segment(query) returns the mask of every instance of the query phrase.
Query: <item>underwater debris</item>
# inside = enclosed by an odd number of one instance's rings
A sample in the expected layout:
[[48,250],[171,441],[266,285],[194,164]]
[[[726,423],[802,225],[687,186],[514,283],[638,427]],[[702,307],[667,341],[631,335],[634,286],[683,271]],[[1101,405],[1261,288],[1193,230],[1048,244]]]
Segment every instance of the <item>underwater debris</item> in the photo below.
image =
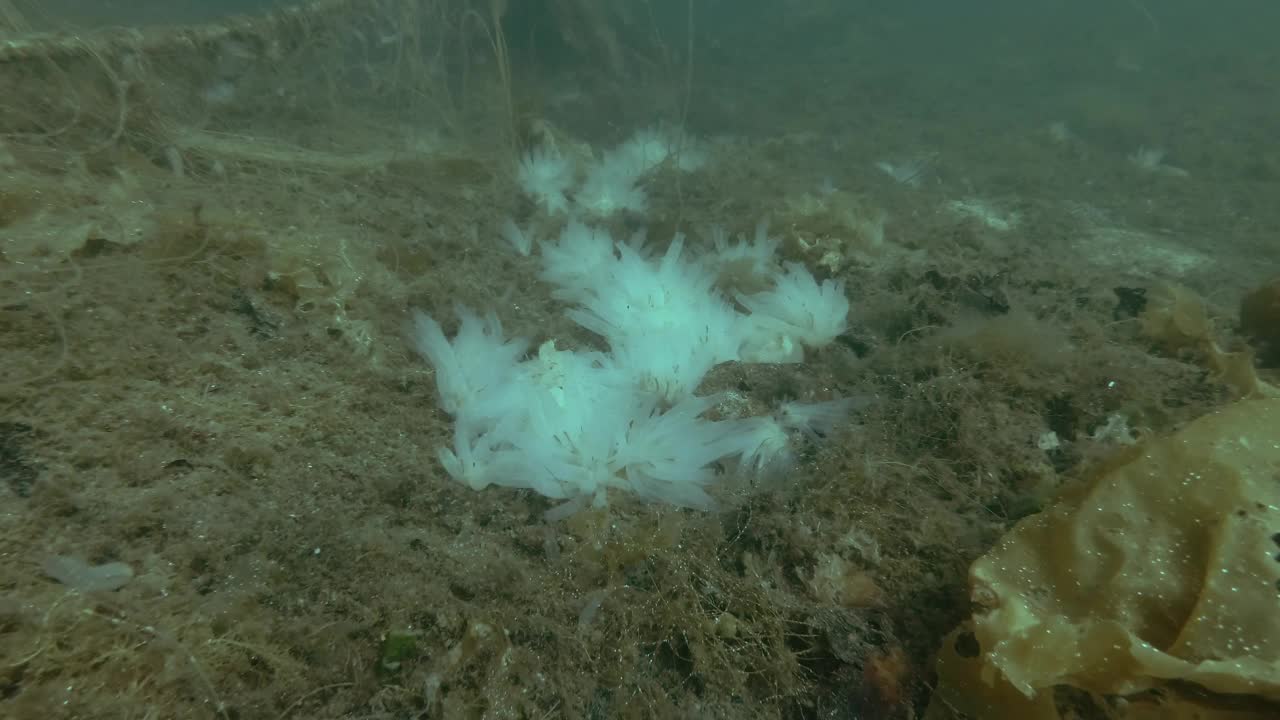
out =
[[884,160],[874,163],[877,168],[897,182],[917,189],[921,184],[925,175],[932,166],[938,154],[934,153],[899,162]]
[[1138,169],[1144,172],[1178,178],[1190,178],[1190,173],[1184,169],[1163,163],[1167,152],[1160,148],[1149,148],[1141,145],[1128,159]]
[[974,219],[989,228],[1001,232],[1006,232],[1013,229],[1020,223],[1021,218],[1019,214],[1013,211],[1005,212],[998,209],[990,203],[984,200],[972,198],[949,202],[947,208],[955,214]]
[[41,565],[45,574],[72,589],[82,592],[107,591],[117,590],[130,582],[134,576],[133,568],[122,562],[111,562],[98,565],[91,565],[77,557],[61,555],[49,557]]
[[1064,121],[1057,121],[1049,124],[1046,129],[1047,136],[1055,143],[1063,145],[1073,143],[1079,139]]

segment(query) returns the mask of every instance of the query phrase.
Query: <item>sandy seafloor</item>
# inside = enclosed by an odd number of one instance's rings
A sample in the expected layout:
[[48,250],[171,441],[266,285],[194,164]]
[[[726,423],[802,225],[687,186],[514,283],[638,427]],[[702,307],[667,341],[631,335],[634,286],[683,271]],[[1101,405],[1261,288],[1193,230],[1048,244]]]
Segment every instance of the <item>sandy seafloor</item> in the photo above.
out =
[[[1236,320],[1241,297],[1280,272],[1280,148],[1273,123],[1280,109],[1279,50],[1260,41],[1262,18],[1163,16],[1157,29],[1125,9],[1067,23],[1051,18],[867,14],[845,27],[797,16],[768,31],[769,16],[700,27],[686,125],[710,152],[702,170],[651,179],[649,216],[617,219],[617,233],[645,227],[659,250],[678,226],[702,249],[714,224],[742,234],[767,219],[785,258],[846,282],[853,309],[847,335],[798,366],[720,366],[703,385],[758,413],[785,399],[861,398],[866,405],[830,438],[801,445],[801,464],[781,483],[758,487],[726,476],[712,513],[646,505],[615,492],[608,507],[547,524],[550,501],[522,490],[473,491],[447,478],[435,456],[452,434],[428,367],[407,348],[404,324],[411,306],[448,319],[456,302],[497,312],[510,332],[574,348],[600,344],[569,321],[537,275],[537,259],[515,255],[498,234],[507,216],[543,224],[516,189],[500,125],[381,132],[354,107],[293,133],[288,118],[234,114],[237,132],[326,153],[176,173],[164,154],[122,141],[66,163],[9,134],[0,149],[0,716],[19,718],[642,718],[910,718],[928,702],[932,652],[969,611],[965,571],[1002,533],[1117,448],[1116,416],[1137,436],[1165,434],[1232,397],[1192,356],[1162,349],[1140,333],[1143,301],[1165,283],[1179,283],[1203,297],[1224,346],[1246,347]],[[578,68],[515,66],[520,111],[565,141],[604,148],[638,129],[682,117],[683,74],[637,88]],[[81,592],[49,577],[48,559],[127,564],[134,575],[118,589]],[[902,183],[877,165],[919,162],[920,172]],[[1142,149],[1164,151],[1159,165],[1137,162]],[[883,217],[883,239],[865,228]]]

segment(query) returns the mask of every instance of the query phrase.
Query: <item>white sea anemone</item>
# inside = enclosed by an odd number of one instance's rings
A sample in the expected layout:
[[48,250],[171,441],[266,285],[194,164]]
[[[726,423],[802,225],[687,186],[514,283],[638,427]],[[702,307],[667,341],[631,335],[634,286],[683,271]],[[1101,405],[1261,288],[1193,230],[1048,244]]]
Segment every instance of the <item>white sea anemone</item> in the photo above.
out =
[[574,170],[572,163],[555,150],[539,147],[527,153],[522,157],[517,170],[517,180],[525,194],[550,213],[562,212],[568,209],[567,192],[574,180]]
[[[492,485],[524,488],[570,504],[550,514],[562,517],[589,503],[601,506],[615,490],[688,508],[710,508],[715,504],[708,491],[724,461],[758,478],[783,476],[794,460],[789,438],[798,431],[817,439],[829,433],[846,416],[851,404],[841,400],[813,404],[787,403],[775,415],[730,419],[707,417],[722,396],[695,394],[706,374],[717,364],[743,359],[741,349],[776,345],[825,344],[844,328],[849,304],[840,281],[818,282],[799,264],[773,273],[773,289],[738,299],[751,315],[743,315],[715,285],[714,256],[687,258],[679,233],[661,255],[646,253],[640,241],[616,242],[608,231],[571,220],[558,239],[540,243],[544,279],[557,286],[554,296],[572,305],[567,317],[603,339],[609,350],[561,350],[548,340],[532,355],[526,341],[506,336],[496,316],[461,310],[457,333],[450,339],[432,318],[416,312],[412,332],[413,346],[434,368],[441,407],[455,418],[453,444],[437,451],[441,466],[454,479],[477,491]],[[753,244],[737,253],[772,267],[762,254],[775,244],[762,232]],[[727,244],[719,252],[735,253]]]
[[647,197],[638,184],[642,173],[634,163],[634,158],[626,154],[611,151],[589,169],[585,181],[574,197],[575,205],[579,212],[590,217],[605,219],[623,210],[641,214],[648,208]]

